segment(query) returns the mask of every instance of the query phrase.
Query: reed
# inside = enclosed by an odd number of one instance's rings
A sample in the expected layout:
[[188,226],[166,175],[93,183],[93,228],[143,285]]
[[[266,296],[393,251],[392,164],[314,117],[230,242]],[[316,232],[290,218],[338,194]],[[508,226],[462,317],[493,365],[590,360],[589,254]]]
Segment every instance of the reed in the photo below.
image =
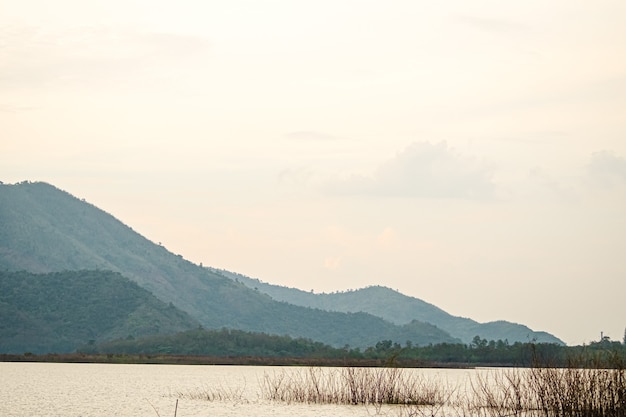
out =
[[271,374],[265,374],[262,383],[262,397],[269,400],[280,401],[288,403],[298,402],[320,404],[401,404],[424,405],[437,405],[445,403],[446,395],[439,382],[428,380],[416,373],[407,374],[402,368],[356,368],[352,367],[329,369],[311,367],[299,369],[294,372],[288,372],[284,370]]
[[[382,406],[391,407],[390,416],[395,412],[398,417],[506,417],[510,416],[531,417],[626,417],[626,369],[622,356],[614,355],[595,361],[586,357],[582,360],[571,360],[566,368],[551,367],[537,364],[531,368],[506,368],[476,371],[471,374],[465,385],[453,385],[442,379],[428,378],[416,369],[347,367],[339,368],[305,367],[299,368],[279,368],[271,373],[265,373],[259,381],[258,400],[277,401],[289,404],[294,403],[352,405],[374,405],[378,415]],[[244,385],[236,388],[212,387],[185,393],[178,393],[177,397],[215,401],[247,402]]]
[[571,367],[560,368],[536,367],[529,369],[518,369],[491,373],[489,376],[477,378],[472,385],[472,395],[468,408],[477,416],[493,417],[512,416],[543,417],[626,417],[626,381],[624,369],[605,369],[601,368],[587,369]]
[[213,402],[214,401],[225,401],[239,403],[246,403],[250,400],[245,395],[246,388],[244,384],[243,386],[233,387],[228,387],[220,386],[199,388],[187,391],[179,391],[171,395],[180,399],[204,400]]
[[271,374],[265,374],[261,384],[261,398],[288,403],[390,405],[398,405],[397,412],[399,417],[427,416],[482,417],[504,417],[513,416],[536,417],[626,417],[626,376],[624,368],[582,368],[571,366],[567,368],[540,367],[519,369],[497,369],[477,373],[465,387],[448,385],[446,381],[427,379],[415,372],[407,373],[401,368],[302,368],[292,372],[285,370]]

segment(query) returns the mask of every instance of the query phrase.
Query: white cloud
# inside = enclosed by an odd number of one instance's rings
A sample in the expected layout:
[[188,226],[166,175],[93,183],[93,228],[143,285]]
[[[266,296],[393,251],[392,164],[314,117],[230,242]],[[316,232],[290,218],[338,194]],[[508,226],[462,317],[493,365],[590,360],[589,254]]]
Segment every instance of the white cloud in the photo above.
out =
[[554,203],[555,202],[567,204],[580,204],[585,200],[593,201],[597,204],[602,204],[601,201],[614,201],[612,197],[623,198],[621,191],[626,189],[626,159],[612,151],[604,150],[591,153],[586,162],[580,161],[571,164],[570,168],[558,170],[547,165],[538,165],[528,170],[527,176],[516,181],[504,182],[499,183],[498,195],[512,202],[532,202],[538,204]]
[[329,191],[340,194],[370,195],[394,197],[449,199],[492,199],[494,192],[494,185],[491,178],[492,174],[489,166],[472,158],[465,157],[459,154],[445,142],[434,144],[427,142],[419,142],[412,144],[394,158],[382,164],[372,176],[355,175],[347,179],[337,181],[327,186]]

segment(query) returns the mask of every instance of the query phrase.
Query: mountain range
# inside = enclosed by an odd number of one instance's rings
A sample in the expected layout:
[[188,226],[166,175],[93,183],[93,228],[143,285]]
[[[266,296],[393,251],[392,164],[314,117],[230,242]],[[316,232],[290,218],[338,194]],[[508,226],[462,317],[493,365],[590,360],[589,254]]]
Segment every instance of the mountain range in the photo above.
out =
[[465,343],[470,343],[477,334],[488,340],[507,340],[511,342],[523,342],[536,341],[544,343],[563,343],[547,332],[534,331],[526,326],[501,320],[485,323],[480,323],[468,318],[454,316],[435,306],[420,299],[404,295],[392,289],[382,286],[370,286],[362,289],[331,293],[315,293],[282,286],[274,285],[236,273],[220,270],[213,270],[249,287],[270,295],[273,299],[297,305],[331,311],[348,312],[365,312],[399,325],[410,323],[417,318],[421,321],[433,324]]
[[[506,322],[480,324],[468,319],[454,317],[427,303],[382,287],[371,287],[347,293],[311,295],[303,291],[264,284],[234,273],[196,265],[150,241],[106,212],[49,184],[38,182],[24,182],[16,184],[0,184],[0,271],[9,272],[25,271],[35,275],[67,271],[84,271],[73,278],[68,276],[64,291],[79,291],[87,296],[91,286],[78,285],[81,274],[95,280],[102,279],[88,271],[109,271],[119,278],[131,281],[161,302],[180,311],[176,316],[190,318],[181,323],[152,330],[158,333],[174,331],[177,325],[183,330],[197,323],[207,328],[226,328],[308,338],[335,346],[367,347],[383,340],[418,344],[466,342],[475,335],[490,339],[507,339],[511,342],[532,340],[563,344],[558,338],[543,332],[535,332],[524,326]],[[19,298],[8,299],[0,299],[0,311],[2,322],[20,314],[31,314]],[[112,329],[93,331],[90,340],[102,341],[127,333],[130,338],[144,334],[129,326],[118,332]],[[4,285],[18,285],[7,281],[12,274],[0,275]],[[0,343],[9,337],[0,326]],[[61,348],[68,350],[78,347],[68,343]],[[44,349],[46,343],[37,345],[38,349]],[[30,347],[26,344],[18,346],[26,350]],[[35,279],[31,285],[39,285]],[[38,302],[46,304],[46,298]]]

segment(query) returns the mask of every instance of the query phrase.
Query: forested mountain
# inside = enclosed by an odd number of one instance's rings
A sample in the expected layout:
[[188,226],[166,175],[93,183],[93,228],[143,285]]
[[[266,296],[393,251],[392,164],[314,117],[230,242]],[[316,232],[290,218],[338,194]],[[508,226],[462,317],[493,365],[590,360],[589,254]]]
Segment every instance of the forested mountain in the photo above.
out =
[[[155,295],[158,299],[174,305],[208,328],[228,328],[307,338],[336,346],[368,347],[381,340],[403,343],[409,340],[416,344],[424,344],[457,341],[452,336],[432,325],[416,322],[400,326],[366,313],[346,313],[323,311],[276,301],[267,295],[194,264],[149,241],[110,215],[94,206],[48,184],[24,182],[16,185],[0,184],[0,271],[56,272],[74,270],[110,270],[121,274]],[[0,319],[7,320],[16,311],[4,311]]]
[[0,271],[0,353],[24,353],[70,352],[81,345],[92,344],[116,338],[134,338],[142,336],[176,332],[197,327],[199,323],[180,310],[157,299],[147,291],[117,273],[106,271],[70,271],[42,274]]
[[456,317],[431,304],[417,298],[407,296],[388,288],[380,286],[373,286],[351,291],[326,294],[317,294],[296,289],[270,284],[232,272],[215,270],[217,272],[257,290],[267,294],[276,300],[298,305],[331,311],[350,312],[365,312],[384,319],[396,324],[401,325],[417,320],[434,325],[466,343],[470,343],[475,336],[479,335],[488,340],[507,340],[512,343],[535,341],[539,343],[553,343],[564,344],[561,340],[546,332],[534,331],[526,326],[505,321],[499,321],[484,323],[479,323],[468,318]]

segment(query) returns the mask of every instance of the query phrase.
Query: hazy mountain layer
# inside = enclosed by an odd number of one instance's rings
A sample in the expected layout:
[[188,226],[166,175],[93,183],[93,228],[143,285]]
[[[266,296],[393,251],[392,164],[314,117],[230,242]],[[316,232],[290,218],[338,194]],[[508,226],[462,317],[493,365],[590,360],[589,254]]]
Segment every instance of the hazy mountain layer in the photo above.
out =
[[431,304],[417,298],[407,296],[388,288],[380,286],[373,286],[357,290],[328,294],[316,294],[297,289],[274,285],[231,272],[220,271],[226,276],[269,295],[274,299],[298,305],[332,311],[351,312],[366,312],[400,325],[416,320],[434,325],[466,343],[470,343],[476,335],[489,340],[507,340],[512,343],[517,341],[522,342],[536,341],[540,343],[555,343],[564,344],[561,340],[546,332],[534,331],[524,325],[503,321],[480,323],[468,318],[456,317]]

